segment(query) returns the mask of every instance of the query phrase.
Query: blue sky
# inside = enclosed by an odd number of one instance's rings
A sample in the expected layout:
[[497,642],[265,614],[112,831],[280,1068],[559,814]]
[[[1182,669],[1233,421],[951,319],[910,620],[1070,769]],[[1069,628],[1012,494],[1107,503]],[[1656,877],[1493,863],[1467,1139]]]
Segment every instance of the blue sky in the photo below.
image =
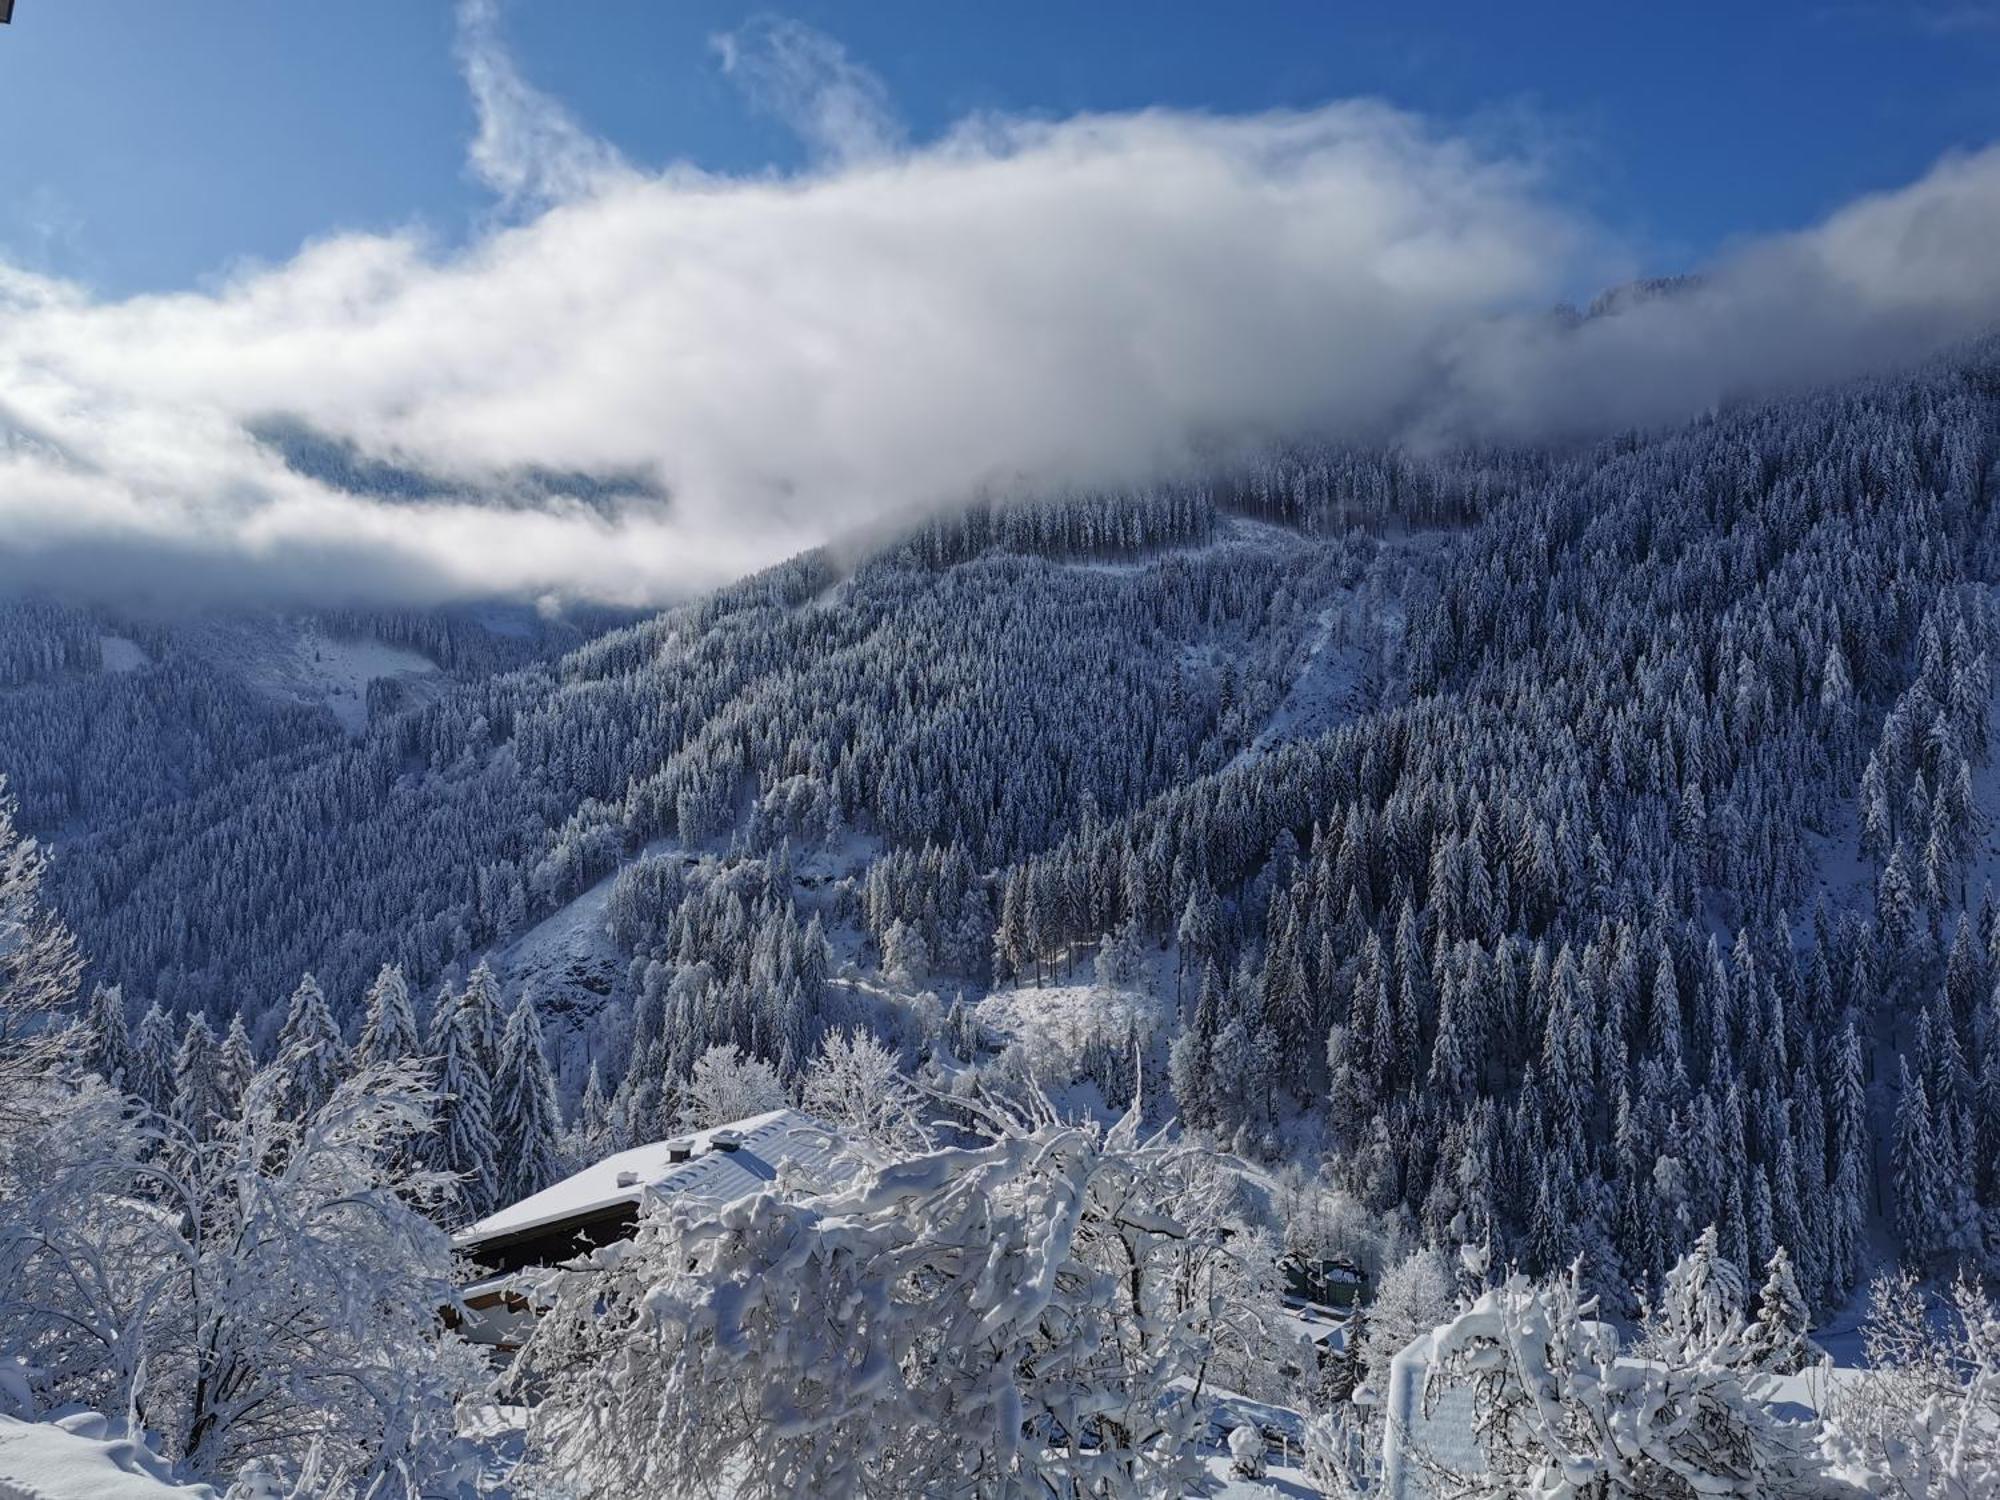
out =
[[[1652,271],[1698,263],[1733,239],[1806,224],[1859,193],[1909,182],[1945,151],[2000,140],[2000,7],[1961,0],[1872,4],[1370,4],[923,3],[802,1],[780,10],[831,36],[882,79],[893,107],[919,143],[973,111],[1054,116],[1154,106],[1239,113],[1374,95],[1464,130],[1538,139],[1553,154],[1560,195],[1618,234]],[[0,244],[13,261],[76,278],[107,294],[205,284],[243,257],[274,263],[329,231],[421,226],[444,245],[476,236],[492,201],[464,166],[474,115],[454,66],[452,9],[438,0],[181,0],[169,5],[90,0],[19,0],[15,24],[0,35]],[[797,166],[802,149],[783,125],[753,110],[721,70],[709,39],[757,12],[741,5],[614,0],[560,6],[514,2],[504,24],[524,73],[638,165],[685,160],[726,173]]]

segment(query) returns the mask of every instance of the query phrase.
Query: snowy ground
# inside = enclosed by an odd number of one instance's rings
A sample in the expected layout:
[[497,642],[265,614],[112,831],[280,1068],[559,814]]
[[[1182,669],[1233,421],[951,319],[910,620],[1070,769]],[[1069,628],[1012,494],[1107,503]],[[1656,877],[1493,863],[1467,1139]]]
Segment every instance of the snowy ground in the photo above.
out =
[[106,634],[101,637],[102,669],[107,674],[127,673],[149,665],[152,658],[135,641],[120,635]]
[[[532,982],[563,1098],[572,1100],[582,1089],[590,1061],[609,1044],[607,1033],[624,1024],[606,1010],[626,989],[627,960],[609,934],[608,905],[619,872],[615,870],[487,957],[509,994]],[[670,839],[649,843],[637,856],[694,859]]]
[[1222,1455],[1205,1460],[1212,1488],[1210,1493],[1219,1500],[1246,1500],[1250,1497],[1279,1496],[1297,1497],[1301,1500],[1319,1500],[1321,1492],[1309,1482],[1303,1470],[1296,1463],[1273,1457],[1268,1464],[1265,1477],[1259,1480],[1240,1478],[1233,1474],[1229,1457]]
[[0,1500],[215,1500],[215,1491],[205,1485],[175,1485],[166,1465],[141,1444],[110,1436],[105,1420],[94,1413],[35,1423],[0,1415]]
[[435,674],[436,666],[418,653],[371,639],[345,639],[330,637],[311,624],[277,616],[235,616],[206,620],[190,632],[192,648],[209,660],[232,669],[254,688],[274,699],[327,707],[350,734],[358,734],[366,725],[368,684],[380,678]]
[[[1395,599],[1371,601],[1359,587],[1340,588],[1316,617],[1311,637],[1289,689],[1254,740],[1235,757],[1238,764],[1256,759],[1286,742],[1323,735],[1367,708],[1366,677],[1377,650],[1393,649],[1406,631],[1403,603]],[[1379,567],[1396,555],[1435,550],[1441,538],[1435,533],[1417,533],[1386,543],[1374,566]]]
[[1337,645],[1332,642],[1342,606],[1330,605],[1319,613],[1306,655],[1286,695],[1254,741],[1237,756],[1238,763],[1254,759],[1288,741],[1315,736],[1333,728],[1356,711],[1366,653],[1357,647]]
[[[1223,1390],[1213,1390],[1203,1398],[1201,1408],[1206,1424],[1202,1440],[1210,1452],[1203,1458],[1217,1496],[1230,1500],[1253,1496],[1285,1496],[1318,1497],[1320,1492],[1307,1481],[1303,1467],[1303,1420],[1298,1412]],[[1253,1426],[1266,1436],[1267,1471],[1261,1480],[1235,1476],[1228,1450],[1229,1433],[1241,1426]]]
[[594,979],[607,965],[622,970],[624,960],[611,940],[608,927],[608,906],[613,888],[624,867],[644,859],[679,857],[691,865],[696,857],[681,850],[675,841],[663,839],[648,844],[635,856],[490,956],[492,965],[501,979],[519,981],[533,975],[549,985],[574,981],[594,989]]

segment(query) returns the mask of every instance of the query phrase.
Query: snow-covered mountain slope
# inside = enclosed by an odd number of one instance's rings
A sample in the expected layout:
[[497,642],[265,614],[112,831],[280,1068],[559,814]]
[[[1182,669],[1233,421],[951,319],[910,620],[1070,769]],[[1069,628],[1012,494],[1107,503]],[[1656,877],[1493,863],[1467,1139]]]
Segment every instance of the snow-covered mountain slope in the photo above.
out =
[[[546,918],[658,837],[698,846],[739,836],[754,851],[789,837],[802,854],[842,826],[912,846],[967,837],[980,865],[1047,842],[1082,797],[1109,811],[1237,752],[1267,723],[1299,669],[1308,632],[1334,595],[1363,576],[1375,545],[1365,537],[1311,538],[1290,527],[1214,527],[1202,510],[1199,533],[1121,548],[1116,571],[1071,565],[1106,549],[1067,549],[1057,533],[1042,542],[1056,558],[997,550],[931,563],[925,550],[959,547],[963,539],[920,537],[860,566],[834,596],[827,560],[812,557],[584,648],[554,672],[539,667],[442,689],[431,702],[406,701],[347,745],[325,744],[287,764],[265,759],[211,797],[190,797],[73,846],[62,873],[68,904],[105,976],[178,1001],[243,990],[246,968],[277,995],[307,966],[350,995],[382,958],[399,958],[419,983]],[[190,878],[245,892],[272,870],[288,870],[304,923],[255,901],[226,902],[158,924],[133,909],[169,913]],[[194,852],[206,842],[229,868]]]
[[[425,996],[491,955],[502,989],[542,993],[568,1099],[595,1063],[633,1133],[668,1127],[676,1088],[711,1045],[735,1045],[794,1079],[827,1030],[861,1022],[962,1067],[1033,1065],[1038,1042],[1107,1098],[1129,1088],[1131,1024],[1143,1011],[1157,1037],[1149,1095],[1252,1155],[1323,1141],[1355,1200],[1439,1240],[1478,1225],[1530,1265],[1587,1256],[1614,1297],[1662,1273],[1686,1224],[1719,1223],[1742,1263],[1793,1241],[1812,1296],[1843,1301],[1885,1224],[1975,1243],[2000,1185],[1983,1163],[2000,1119],[1984,1092],[2000,915],[1959,920],[1986,868],[2000,523],[1991,356],[1964,361],[1574,452],[1288,453],[1212,487],[991,508],[931,521],[856,558],[818,551],[546,661],[472,678],[440,672],[429,701],[384,702],[356,737],[335,733],[112,823],[64,850],[59,889],[101,976],[174,1007],[271,1009],[312,968],[348,1020],[375,968],[393,959]],[[1957,1206],[1933,1215],[1893,1202],[1889,1164],[1927,1133],[1957,1165],[1918,1184]],[[9,671],[74,671],[55,629]]]
[[117,615],[44,601],[0,602],[0,764],[29,828],[68,838],[131,821],[145,806],[179,800],[267,761],[309,758],[363,732],[370,715],[424,702],[459,684],[557,652],[584,639],[583,627],[506,605],[451,611],[299,614],[247,609]]

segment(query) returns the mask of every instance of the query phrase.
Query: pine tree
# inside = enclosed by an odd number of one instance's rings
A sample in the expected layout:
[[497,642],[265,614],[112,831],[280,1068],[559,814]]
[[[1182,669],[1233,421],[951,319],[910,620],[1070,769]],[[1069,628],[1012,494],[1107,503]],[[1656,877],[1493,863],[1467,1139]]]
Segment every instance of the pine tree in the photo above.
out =
[[1830,1113],[1830,1152],[1834,1171],[1829,1193],[1829,1260],[1834,1292],[1840,1296],[1851,1290],[1858,1277],[1870,1208],[1869,1184],[1873,1181],[1871,1142],[1867,1125],[1867,1107],[1861,1048],[1853,1025],[1845,1026],[1837,1045]]
[[155,1000],[142,1017],[133,1039],[133,1057],[129,1089],[148,1109],[162,1116],[171,1115],[174,1091],[173,1062],[176,1046],[170,1020]]
[[133,1088],[133,1048],[120,987],[98,984],[91,994],[86,1018],[84,1067],[116,1088]]
[[257,1070],[255,1053],[240,1012],[233,1015],[218,1055],[217,1084],[219,1107],[224,1117],[233,1119],[239,1112],[251,1080]]
[[212,1030],[201,1012],[190,1012],[174,1062],[175,1090],[172,1113],[177,1122],[195,1141],[207,1140],[226,1109],[222,1088],[219,1049]]
[[405,1060],[421,1053],[421,1041],[401,965],[385,964],[371,984],[365,998],[365,1018],[354,1049],[354,1065],[358,1067]]
[[1883,937],[1891,953],[1900,953],[1910,941],[1916,929],[1917,903],[1915,884],[1910,868],[1910,859],[1903,841],[1897,840],[1878,880],[1877,899],[1878,920]]
[[1004,886],[1000,919],[994,936],[994,948],[996,979],[1012,978],[1018,985],[1026,967],[1029,945],[1026,914],[1028,881],[1025,866],[1016,866]]
[[1192,1127],[1209,1127],[1216,1118],[1216,1090],[1214,1086],[1212,1052],[1214,1039],[1189,1028],[1176,1036],[1170,1048],[1168,1073],[1169,1087],[1178,1116],[1185,1125]]
[[1748,1341],[1755,1363],[1779,1374],[1791,1374],[1803,1369],[1812,1356],[1809,1339],[1810,1314],[1794,1273],[1790,1253],[1780,1244],[1767,1264],[1765,1281],[1760,1293],[1755,1320],[1749,1332]]
[[281,1104],[294,1120],[307,1118],[329,1098],[346,1070],[346,1052],[325,996],[313,974],[307,972],[292,995],[287,1017],[278,1037],[276,1062],[287,1074]]
[[455,997],[433,1020],[439,1102],[433,1129],[431,1160],[437,1169],[457,1175],[457,1203],[465,1219],[477,1219],[489,1213],[498,1205],[499,1176],[493,1116],[492,1082],[481,1053],[480,1021],[476,1010]]
[[1218,897],[1206,881],[1201,879],[1190,891],[1178,925],[1176,936],[1179,947],[1176,970],[1178,986],[1181,977],[1191,971],[1198,974],[1215,954],[1220,928]]
[[1886,860],[1895,843],[1895,826],[1885,773],[1878,755],[1871,754],[1863,774],[1860,796],[1862,824],[1862,839],[1864,850],[1878,860]]
[[1907,1058],[1899,1060],[1900,1088],[1895,1117],[1892,1166],[1895,1190],[1895,1222],[1906,1262],[1920,1266],[1937,1247],[1937,1232],[1945,1210],[1940,1193],[1930,1104],[1922,1078],[1913,1074]]
[[1365,1354],[1369,1333],[1367,1309],[1358,1303],[1351,1312],[1342,1331],[1342,1343],[1327,1359],[1325,1385],[1326,1395],[1331,1402],[1338,1403],[1349,1401],[1365,1376]]
[[1822,670],[1819,699],[1822,710],[1835,719],[1838,728],[1845,730],[1854,713],[1854,693],[1846,655],[1837,641],[1829,645]]
[[[425,1054],[431,1057],[440,1056],[444,1049],[446,1032],[459,999],[448,981],[441,984],[431,1003],[425,1035]],[[642,1000],[635,1004],[631,1045],[634,1051],[642,1049],[648,1042],[644,1026],[649,1010]]]
[[494,1083],[494,1128],[500,1151],[495,1166],[500,1204],[525,1198],[555,1180],[562,1173],[561,1127],[554,1082],[532,993],[523,992],[507,1022],[501,1044],[501,1066]]
[[1649,1017],[1649,1038],[1653,1049],[1670,1071],[1682,1071],[1682,1040],[1683,1020],[1678,986],[1671,954],[1663,949],[1655,970]]
[[1745,1311],[1746,1287],[1740,1267],[1722,1253],[1717,1226],[1712,1223],[1703,1230],[1694,1247],[1667,1274],[1657,1315],[1659,1326],[1687,1348],[1705,1348],[1719,1345],[1733,1330],[1740,1330]]
[[1459,998],[1460,984],[1448,978],[1440,990],[1437,1031],[1433,1045],[1428,1086],[1433,1093],[1446,1100],[1457,1100],[1471,1091],[1476,1075],[1473,1052],[1465,1033],[1466,1024],[1460,1017],[1467,1004]]
[[469,975],[465,988],[458,1000],[458,1008],[465,1013],[488,1077],[493,1077],[498,1070],[500,1038],[504,1023],[498,979],[487,961],[482,960]]
[[611,1141],[610,1125],[611,1103],[604,1091],[597,1062],[593,1059],[588,1070],[585,1085],[579,1098],[570,1133],[569,1156],[582,1163],[593,1162],[616,1148]]

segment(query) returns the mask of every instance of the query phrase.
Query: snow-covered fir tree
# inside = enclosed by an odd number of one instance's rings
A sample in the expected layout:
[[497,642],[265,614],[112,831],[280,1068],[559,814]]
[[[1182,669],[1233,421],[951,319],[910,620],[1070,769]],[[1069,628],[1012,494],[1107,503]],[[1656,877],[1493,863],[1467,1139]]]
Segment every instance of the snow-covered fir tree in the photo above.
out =
[[561,1118],[532,991],[522,993],[508,1019],[499,1046],[500,1060],[492,1091],[493,1120],[496,1151],[496,1202],[503,1203],[530,1196],[562,1174]]
[[1757,1302],[1755,1320],[1748,1332],[1753,1359],[1760,1366],[1784,1375],[1798,1372],[1813,1358],[1813,1347],[1809,1337],[1810,1313],[1794,1272],[1789,1251],[1782,1244],[1773,1252]]
[[347,1066],[347,1052],[326,997],[314,975],[306,973],[293,993],[284,1024],[277,1037],[275,1060],[288,1079],[283,1107],[293,1117],[304,1118],[330,1097]]
[[493,1081],[486,1064],[483,1046],[483,1003],[476,998],[469,1006],[464,997],[447,991],[441,994],[434,1012],[430,1043],[439,1098],[430,1137],[429,1161],[439,1170],[453,1177],[456,1217],[465,1220],[481,1218],[500,1204],[502,1166],[493,1112]]
[[241,1107],[257,1069],[257,1059],[241,1013],[233,1015],[218,1052],[217,1063],[217,1086],[219,1113],[224,1118],[234,1117]]
[[422,1044],[405,976],[399,965],[385,964],[371,983],[364,999],[364,1020],[353,1050],[353,1065],[358,1067],[397,1062],[422,1055]]
[[190,1014],[174,1062],[173,1116],[179,1127],[195,1140],[207,1139],[228,1111],[229,1101],[225,1090],[220,1047],[206,1018],[199,1013]]
[[133,1034],[132,1072],[126,1086],[147,1108],[160,1115],[171,1115],[174,1092],[173,1060],[177,1047],[172,1021],[156,1000],[146,1011]]
[[92,990],[84,1023],[85,1051],[82,1064],[90,1072],[121,1088],[136,1087],[133,1046],[122,993],[116,985],[97,984]]

